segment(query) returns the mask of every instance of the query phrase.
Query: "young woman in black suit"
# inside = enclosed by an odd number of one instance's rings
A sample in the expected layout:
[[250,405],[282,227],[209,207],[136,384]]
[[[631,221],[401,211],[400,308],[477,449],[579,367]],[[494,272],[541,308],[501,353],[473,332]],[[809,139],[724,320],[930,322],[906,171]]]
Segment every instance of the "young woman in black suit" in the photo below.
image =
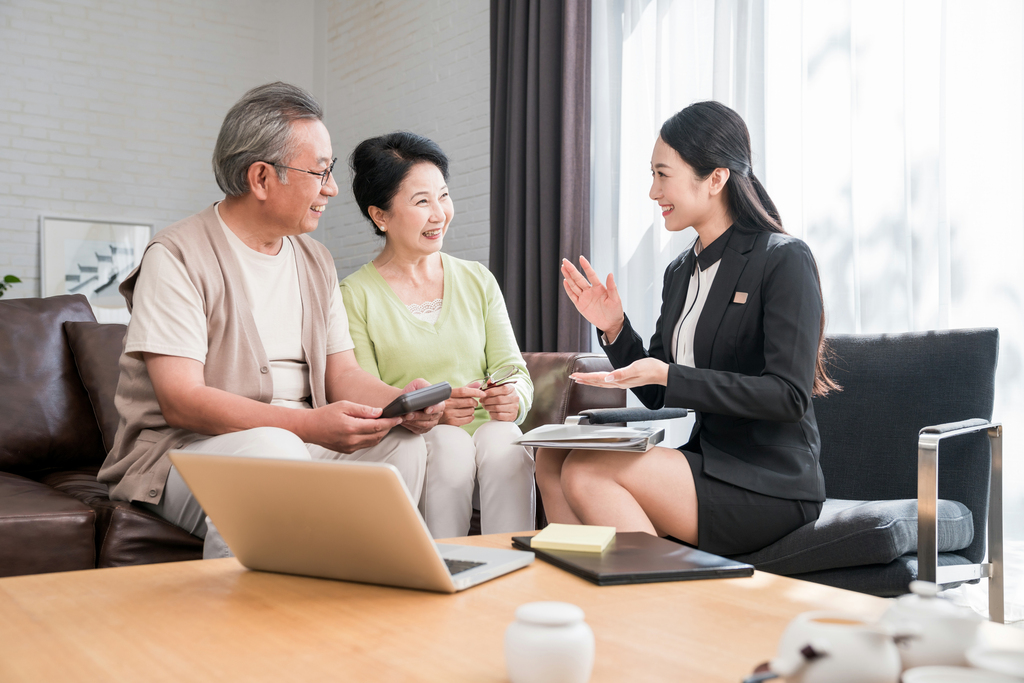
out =
[[651,198],[660,204],[668,231],[694,227],[699,238],[665,270],[661,315],[648,349],[629,324],[611,274],[604,284],[586,260],[581,258],[582,274],[568,260],[562,263],[565,290],[582,315],[597,327],[615,372],[576,374],[574,380],[596,386],[631,388],[647,407],[685,407],[695,411],[696,423],[689,442],[678,449],[656,447],[645,453],[542,449],[537,455],[537,478],[549,521],[592,524],[673,537],[720,555],[756,551],[818,517],[826,494],[818,461],[820,445],[811,397],[837,387],[823,371],[824,313],[816,263],[806,243],[785,233],[775,206],[751,170],[750,142],[746,126],[736,112],[716,102],[699,102],[679,112],[664,124],[653,151]]

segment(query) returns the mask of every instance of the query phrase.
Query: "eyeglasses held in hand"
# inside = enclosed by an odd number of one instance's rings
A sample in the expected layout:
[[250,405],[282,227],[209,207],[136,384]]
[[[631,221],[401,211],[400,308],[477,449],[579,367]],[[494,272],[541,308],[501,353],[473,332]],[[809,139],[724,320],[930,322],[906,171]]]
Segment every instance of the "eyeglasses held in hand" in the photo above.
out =
[[329,166],[325,171],[319,172],[315,172],[303,169],[288,166],[274,162],[262,161],[262,163],[266,163],[276,167],[303,172],[315,176],[320,177],[321,181],[321,186],[325,185],[331,174],[337,159],[335,156],[332,160]]
[[481,389],[487,389],[505,384],[515,383],[517,374],[519,373],[519,369],[513,365],[510,364],[501,366],[489,373],[486,377],[472,381],[480,383]]

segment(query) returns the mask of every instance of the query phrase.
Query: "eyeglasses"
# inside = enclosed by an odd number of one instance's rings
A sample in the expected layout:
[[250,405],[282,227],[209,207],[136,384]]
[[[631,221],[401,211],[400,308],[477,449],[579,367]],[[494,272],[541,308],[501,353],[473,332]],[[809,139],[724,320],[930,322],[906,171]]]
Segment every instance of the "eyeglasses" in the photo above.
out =
[[262,163],[266,163],[273,166],[306,173],[321,178],[321,186],[324,186],[331,174],[337,160],[336,156],[331,162],[328,168],[322,172],[315,172],[303,169],[287,166],[273,162],[266,161],[262,161]]
[[519,369],[515,365],[508,364],[499,367],[485,377],[480,379],[474,380],[474,382],[479,382],[482,389],[487,389],[504,384],[516,382],[515,376],[519,373]]

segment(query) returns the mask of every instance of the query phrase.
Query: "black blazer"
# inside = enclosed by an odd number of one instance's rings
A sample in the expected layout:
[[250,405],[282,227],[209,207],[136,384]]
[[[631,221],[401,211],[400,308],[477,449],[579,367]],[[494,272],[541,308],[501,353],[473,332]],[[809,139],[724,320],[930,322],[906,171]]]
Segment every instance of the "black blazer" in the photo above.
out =
[[810,250],[802,240],[783,234],[743,231],[735,225],[718,239],[727,239],[720,264],[694,332],[694,368],[672,363],[672,336],[684,303],[695,260],[692,248],[671,263],[665,272],[662,309],[648,352],[627,319],[613,344],[603,346],[615,368],[649,356],[670,363],[667,386],[653,385],[632,389],[647,408],[684,407],[696,411],[696,423],[689,442],[682,449],[702,452],[706,475],[752,491],[786,499],[824,501],[824,480],[819,464],[820,440],[811,400],[822,310],[817,273]]

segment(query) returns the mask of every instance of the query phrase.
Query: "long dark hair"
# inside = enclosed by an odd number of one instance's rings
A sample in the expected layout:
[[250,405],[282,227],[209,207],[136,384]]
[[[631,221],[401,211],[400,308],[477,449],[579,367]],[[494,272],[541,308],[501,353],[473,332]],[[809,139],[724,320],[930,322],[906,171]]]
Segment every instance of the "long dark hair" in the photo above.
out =
[[[726,202],[734,223],[739,229],[786,234],[777,208],[760,182],[753,173],[751,165],[751,146],[748,130],[742,118],[732,109],[716,101],[705,101],[692,104],[668,119],[660,130],[660,138],[675,150],[703,181],[717,168],[727,168],[730,172],[725,189]],[[819,326],[819,339],[813,395],[824,396],[831,390],[842,389],[827,374],[826,361],[830,353],[824,334],[825,326],[824,304],[816,264],[815,273],[818,278],[819,297],[822,301],[822,313]]]

